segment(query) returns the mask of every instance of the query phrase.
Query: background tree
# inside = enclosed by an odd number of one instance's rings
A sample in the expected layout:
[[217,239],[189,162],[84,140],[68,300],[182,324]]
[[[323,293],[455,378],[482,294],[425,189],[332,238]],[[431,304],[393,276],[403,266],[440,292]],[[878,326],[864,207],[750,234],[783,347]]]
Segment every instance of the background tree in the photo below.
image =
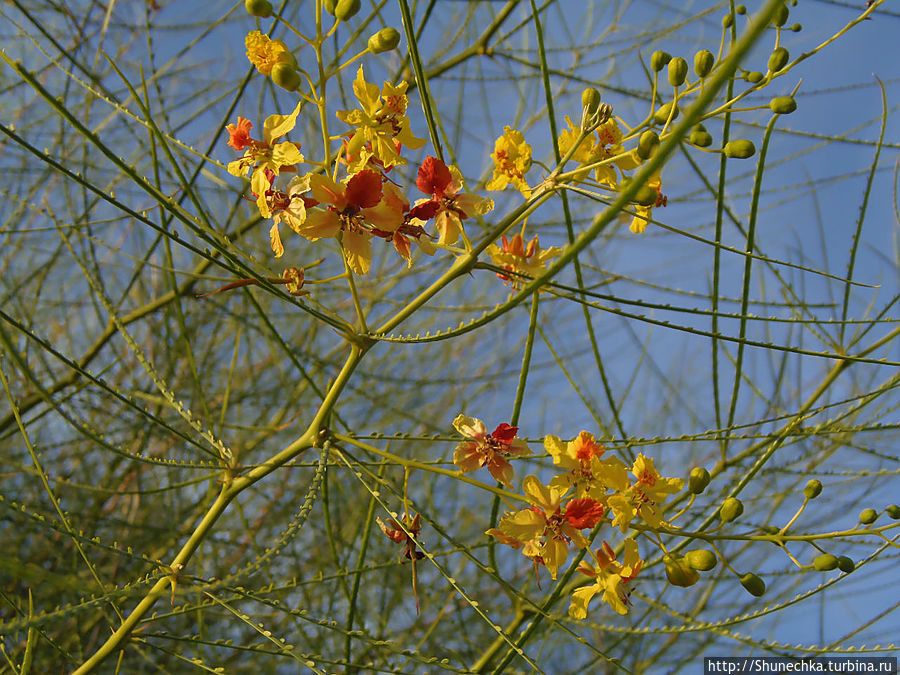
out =
[[[865,7],[833,2],[673,5],[554,1],[447,2],[285,2],[280,5],[21,3],[3,5],[2,154],[0,353],[0,529],[0,630],[4,672],[392,672],[693,672],[703,655],[891,654],[898,627],[896,584],[897,366],[896,63],[885,55],[899,16],[879,0]],[[541,529],[508,540],[514,518],[534,519],[538,512],[568,523],[558,573]],[[583,620],[569,611],[573,591],[598,588]],[[565,472],[586,466],[607,482],[581,490]]]

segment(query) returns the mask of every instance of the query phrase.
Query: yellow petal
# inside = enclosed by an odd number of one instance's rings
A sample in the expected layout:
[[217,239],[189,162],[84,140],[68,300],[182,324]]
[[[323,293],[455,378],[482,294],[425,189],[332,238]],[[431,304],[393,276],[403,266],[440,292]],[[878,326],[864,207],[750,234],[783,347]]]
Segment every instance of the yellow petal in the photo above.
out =
[[300,100],[292,113],[288,115],[272,115],[267,118],[263,125],[263,134],[265,142],[270,144],[276,139],[284,135],[289,131],[293,129],[296,123],[296,119],[299,113],[302,102]]
[[568,612],[570,617],[577,620],[584,619],[587,615],[587,608],[590,601],[593,597],[600,589],[596,583],[592,585],[583,587],[576,589],[573,593],[571,603]]
[[276,258],[278,258],[282,256],[284,252],[284,248],[282,244],[278,228],[278,223],[274,223],[269,232],[270,238],[271,246]]
[[375,115],[379,107],[379,92],[378,87],[367,82],[364,77],[363,67],[361,65],[358,70],[357,76],[353,84],[354,93],[366,112],[370,115]]
[[560,495],[558,491],[543,485],[537,477],[533,475],[528,475],[523,481],[523,491],[530,502],[542,509],[549,515],[553,515],[559,507]]
[[499,529],[505,534],[518,540],[524,542],[529,541],[538,537],[543,533],[546,523],[544,515],[529,509],[524,509],[513,514],[509,515],[503,517],[498,525]]
[[359,275],[364,275],[368,272],[371,262],[371,255],[370,236],[354,232],[345,232],[342,241],[342,245],[347,262],[353,272]]
[[452,424],[459,433],[469,438],[482,438],[486,433],[486,428],[483,422],[476,418],[470,417],[460,414],[454,420]]

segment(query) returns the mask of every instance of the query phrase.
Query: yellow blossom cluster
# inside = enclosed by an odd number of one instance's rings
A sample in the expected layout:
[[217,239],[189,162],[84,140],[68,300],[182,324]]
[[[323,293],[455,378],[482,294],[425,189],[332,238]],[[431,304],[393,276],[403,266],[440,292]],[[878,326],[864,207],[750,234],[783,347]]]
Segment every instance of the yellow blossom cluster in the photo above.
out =
[[[546,485],[535,475],[527,475],[522,482],[523,499],[530,505],[523,509],[506,513],[495,527],[485,532],[500,542],[520,551],[538,568],[545,566],[553,580],[567,560],[570,548],[587,549],[592,544],[585,531],[595,534],[603,524],[620,527],[623,533],[637,516],[651,529],[665,526],[663,501],[683,488],[684,480],[660,476],[652,459],[640,453],[629,468],[619,457],[603,457],[606,450],[588,431],[582,431],[570,442],[551,435],[545,437],[543,446],[559,471]],[[514,471],[509,459],[531,455],[527,443],[518,437],[518,428],[504,423],[489,435],[482,420],[459,414],[453,425],[465,439],[457,445],[453,461],[463,473],[486,467],[495,479],[511,488]],[[643,564],[635,540],[629,537],[624,543],[624,558],[619,562],[607,541],[592,553],[594,564],[582,562],[578,570],[593,580],[592,584],[574,591],[569,612],[574,619],[585,618],[590,599],[599,592],[613,610],[621,614],[627,613],[629,582],[636,577]]]
[[[584,182],[593,172],[593,184],[598,188],[615,192],[621,190],[630,178],[625,172],[639,168],[650,155],[642,156],[637,147],[627,151],[623,145],[625,137],[617,119],[609,118],[596,126],[590,134],[576,124],[566,115],[567,128],[562,131],[557,140],[558,151],[568,161],[576,162],[579,166],[567,175],[573,184]],[[532,165],[532,149],[521,132],[506,125],[503,135],[496,139],[492,157],[494,164],[492,177],[485,186],[489,190],[502,190],[510,186],[518,189],[527,200],[534,192],[525,179],[525,175]],[[647,182],[642,199],[635,204],[630,230],[637,234],[644,232],[652,217],[652,208],[666,205],[667,199],[661,190],[660,172],[656,171]],[[501,250],[493,244],[490,253],[496,264],[503,266],[507,264],[500,256]],[[525,269],[526,265],[522,265],[515,271],[534,276]],[[508,253],[506,241],[502,253]]]
[[[372,238],[380,238],[392,243],[398,254],[411,265],[413,240],[428,256],[436,252],[432,239],[445,246],[454,244],[462,233],[464,219],[485,214],[493,208],[493,202],[465,192],[459,170],[431,156],[419,168],[416,186],[427,196],[412,204],[400,186],[387,175],[393,167],[407,163],[402,150],[421,148],[426,142],[413,134],[406,112],[408,104],[406,81],[395,85],[387,82],[380,88],[366,81],[361,65],[352,86],[359,108],[337,111],[336,117],[350,127],[350,131],[330,139],[342,143],[332,173],[313,172],[294,176],[283,188],[276,183],[281,173],[298,173],[298,166],[306,161],[298,143],[282,140],[296,125],[302,101],[287,115],[271,115],[263,122],[263,139],[251,138],[252,122],[243,118],[228,126],[229,146],[245,154],[227,165],[233,176],[250,176],[250,187],[261,217],[273,219],[269,234],[271,246],[276,258],[285,254],[279,227],[282,222],[308,240],[337,239],[349,269],[357,275],[367,274],[372,260]],[[246,38],[247,56],[260,73],[268,76],[279,63],[297,64],[284,43],[253,31]],[[430,235],[425,228],[433,218],[437,234]],[[344,178],[337,176],[343,166]]]

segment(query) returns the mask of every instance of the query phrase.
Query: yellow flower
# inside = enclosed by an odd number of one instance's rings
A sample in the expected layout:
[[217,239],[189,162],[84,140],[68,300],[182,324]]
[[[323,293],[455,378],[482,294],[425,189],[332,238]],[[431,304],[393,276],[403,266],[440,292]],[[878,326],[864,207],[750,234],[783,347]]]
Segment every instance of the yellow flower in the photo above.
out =
[[684,482],[681,478],[662,478],[655,468],[653,459],[639,454],[633,465],[631,472],[638,480],[627,489],[608,497],[608,505],[615,515],[612,525],[618,525],[623,533],[632,519],[638,514],[650,527],[657,528],[664,524],[661,505],[669,494],[675,494],[683,488]]
[[523,492],[533,506],[504,516],[498,524],[498,529],[489,529],[486,533],[515,548],[521,546],[523,555],[545,565],[550,573],[552,579],[556,580],[559,569],[567,559],[569,541],[579,548],[586,548],[589,543],[579,530],[594,528],[602,519],[605,511],[603,506],[590,498],[575,499],[568,502],[564,509],[559,506],[563,491],[542,484],[537,477],[530,475],[523,480]]
[[506,458],[523,456],[531,454],[526,442],[517,437],[518,428],[502,422],[489,436],[484,424],[481,420],[459,414],[453,422],[454,428],[468,440],[459,443],[454,454],[454,462],[463,473],[476,470],[486,466],[493,477],[500,482],[509,487],[513,476],[513,468]]
[[[234,176],[243,176],[253,167],[254,171],[251,180],[251,189],[258,198],[257,202],[261,212],[267,218],[264,194],[272,184],[266,174],[267,169],[277,176],[282,171],[293,171],[295,165],[304,161],[304,157],[300,152],[298,144],[290,142],[273,143],[294,128],[301,105],[299,101],[292,113],[288,115],[271,115],[265,121],[263,127],[263,141],[251,139],[244,133],[238,146],[245,150],[244,156],[228,164],[227,171]],[[234,139],[234,132],[229,145]]]
[[657,199],[655,203],[647,206],[635,205],[635,214],[629,228],[632,233],[639,234],[643,233],[648,225],[652,215],[652,208],[657,207],[666,206],[667,202],[667,197],[661,193],[661,180],[659,171],[655,171],[646,184],[657,192]]
[[353,85],[354,93],[362,108],[337,112],[337,117],[346,123],[358,128],[350,136],[346,149],[346,154],[350,160],[348,168],[351,174],[365,169],[372,157],[386,168],[406,163],[399,153],[400,145],[415,149],[421,148],[425,142],[412,134],[409,120],[405,115],[408,100],[405,93],[409,83],[402,82],[395,87],[386,81],[379,95],[378,87],[365,81],[362,65],[360,67]]
[[[572,155],[571,159],[583,165],[588,165],[607,160],[612,160],[594,169],[596,181],[611,188],[617,188],[618,178],[614,164],[624,171],[634,169],[639,164],[635,161],[634,153],[626,153],[622,144],[623,134],[615,118],[610,118],[596,129],[596,141],[591,137],[583,139]],[[580,128],[575,126],[567,115],[568,128],[562,131],[558,139],[558,147],[564,156],[572,147],[580,134]],[[576,180],[583,180],[590,169],[576,170]]]
[[602,445],[597,443],[592,434],[583,430],[574,440],[565,443],[556,436],[548,435],[544,441],[545,450],[553,457],[555,465],[566,471],[551,479],[550,486],[566,491],[574,487],[576,497],[589,497],[605,505],[607,490],[622,491],[628,488],[627,468],[618,458],[600,459],[606,448]]
[[371,249],[372,225],[368,218],[369,214],[382,200],[382,184],[379,175],[371,171],[363,171],[352,177],[344,185],[336,183],[328,176],[315,174],[310,176],[310,184],[312,195],[323,209],[309,212],[298,232],[312,242],[322,238],[336,237],[342,232],[341,243],[348,265],[356,274],[363,275],[368,272],[371,261]]
[[494,264],[508,271],[515,272],[515,276],[506,275],[498,273],[498,278],[504,280],[506,284],[515,288],[521,287],[531,279],[541,275],[544,271],[546,262],[560,254],[560,250],[557,246],[546,249],[540,249],[538,237],[533,237],[526,248],[522,234],[517,234],[509,241],[505,235],[502,238],[502,248],[492,244],[487,247],[486,251]]
[[625,555],[623,563],[618,562],[610,546],[605,542],[594,554],[596,566],[583,561],[579,564],[579,571],[595,580],[594,584],[576,589],[573,594],[568,612],[573,619],[582,619],[586,617],[588,604],[595,594],[602,592],[604,601],[616,612],[623,615],[627,613],[628,590],[623,586],[636,577],[644,563],[640,558],[636,542],[632,539],[627,539],[624,544]]
[[531,195],[531,191],[524,179],[524,175],[531,166],[532,147],[525,142],[524,136],[520,131],[512,129],[507,125],[502,136],[496,139],[494,152],[491,156],[494,161],[493,177],[486,185],[486,190],[503,190],[509,185],[513,185],[517,189],[528,199]]
[[261,74],[269,76],[274,66],[279,63],[287,63],[296,67],[296,60],[282,40],[273,40],[259,31],[251,31],[245,38],[246,53],[248,58]]
[[483,215],[493,209],[493,200],[481,198],[463,191],[463,178],[456,166],[447,166],[439,159],[428,155],[418,171],[416,184],[420,191],[431,196],[431,199],[419,200],[413,210],[413,215],[423,220],[434,217],[440,245],[454,245],[463,229],[462,220],[479,215]]
[[282,257],[284,250],[279,231],[279,223],[284,222],[293,230],[299,234],[306,217],[306,207],[307,199],[301,195],[310,189],[309,175],[301,177],[296,175],[287,186],[287,192],[283,192],[272,187],[265,192],[264,197],[266,212],[260,209],[261,215],[273,218],[273,224],[270,230],[270,240],[272,249],[276,257]]

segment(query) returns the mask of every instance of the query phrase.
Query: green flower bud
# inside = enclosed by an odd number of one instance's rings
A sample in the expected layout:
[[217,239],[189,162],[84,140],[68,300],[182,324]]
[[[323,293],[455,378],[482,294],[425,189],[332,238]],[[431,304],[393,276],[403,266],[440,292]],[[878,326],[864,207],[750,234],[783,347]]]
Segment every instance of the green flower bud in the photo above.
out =
[[836,569],[839,565],[839,561],[837,557],[831,554],[821,554],[814,559],[813,567],[818,571],[828,571]]
[[672,585],[682,587],[691,587],[699,581],[699,573],[687,565],[682,557],[672,554],[668,554],[664,558],[665,569],[667,578]]
[[765,77],[763,73],[759,71],[751,71],[744,74],[744,79],[752,84],[756,84],[762,81]]
[[810,479],[807,483],[803,491],[805,497],[810,500],[814,499],[821,494],[823,487],[821,481],[814,479]]
[[751,157],[755,154],[755,147],[751,140],[744,139],[728,141],[723,150],[724,154],[729,158],[745,159]]
[[741,4],[740,4],[736,6],[735,10],[736,14],[740,15],[744,15],[747,13],[747,9],[745,5]]
[[722,25],[724,29],[730,28],[734,24],[734,19],[732,14],[725,14],[722,19]]
[[772,24],[776,26],[783,26],[789,18],[789,10],[786,5],[782,4],[776,11],[774,16],[772,19]]
[[693,494],[701,494],[709,484],[711,479],[709,472],[704,467],[696,467],[691,470],[689,477],[689,491]]
[[[636,195],[632,198],[632,202],[645,206],[649,206],[654,204],[658,196],[656,190],[644,184],[638,191]],[[625,176],[619,183],[618,189],[623,192],[631,183],[633,179],[629,176]]]
[[368,48],[371,53],[383,53],[394,49],[398,46],[400,39],[400,35],[398,31],[392,27],[386,27],[371,36],[368,41]]
[[262,18],[266,18],[271,16],[273,12],[273,8],[271,4],[268,0],[245,0],[245,10],[252,16]]
[[588,115],[593,115],[597,110],[601,101],[601,94],[599,90],[593,87],[587,87],[582,93],[582,104],[584,112]]
[[655,131],[649,130],[642,133],[640,137],[637,149],[637,153],[640,158],[644,160],[648,159],[653,153],[660,143],[658,135]]
[[799,23],[794,23],[790,28],[791,31],[797,33],[795,32],[800,32],[802,29],[802,25]]
[[761,528],[764,533],[771,535],[776,535],[780,532],[780,528],[770,525],[766,525]]
[[275,84],[289,91],[295,91],[300,87],[302,80],[300,73],[289,63],[280,62],[273,67],[271,73],[271,78]]
[[855,568],[855,564],[853,560],[847,556],[838,556],[838,567],[842,572],[847,573],[852,572]]
[[651,67],[654,72],[659,72],[671,61],[671,54],[658,50],[651,55]]
[[334,10],[334,16],[340,21],[346,21],[358,13],[361,7],[361,0],[337,0]]
[[[658,109],[654,115],[654,120],[660,124],[665,124],[669,117],[669,114],[673,107],[673,102],[665,103]],[[677,119],[680,111],[676,105],[672,119]]]
[[768,61],[768,70],[773,73],[780,71],[788,63],[790,56],[789,51],[783,47],[777,47],[771,54]]
[[713,139],[702,124],[698,124],[693,129],[688,138],[689,142],[698,147],[708,147],[712,145]]
[[769,106],[773,113],[778,114],[789,114],[796,110],[797,106],[796,101],[791,96],[779,96],[781,97],[776,97],[771,100]]
[[737,498],[730,497],[725,500],[720,508],[719,513],[720,519],[725,523],[733,521],[743,513],[744,509],[743,503]]
[[684,557],[686,564],[693,569],[703,571],[709,571],[716,567],[717,563],[717,557],[714,552],[707,549],[696,549],[686,553]]
[[859,522],[866,525],[874,523],[878,516],[878,514],[875,510],[871,508],[867,508],[862,511],[859,515]]
[[641,186],[632,201],[642,206],[652,206],[657,202],[658,194],[655,189],[645,184],[646,185]]
[[715,63],[715,57],[709,50],[701,50],[696,53],[694,59],[694,72],[701,78],[706,77],[712,69]]
[[887,514],[891,519],[896,520],[900,519],[900,506],[894,504],[890,504],[885,510]]
[[337,0],[323,0],[323,6],[326,12],[334,16],[337,4]]
[[762,596],[766,590],[766,584],[760,577],[752,573],[745,573],[740,579],[742,586],[752,595],[756,597]]
[[676,87],[680,86],[684,83],[688,70],[688,65],[685,59],[681,57],[675,57],[668,63],[668,79],[671,86]]

